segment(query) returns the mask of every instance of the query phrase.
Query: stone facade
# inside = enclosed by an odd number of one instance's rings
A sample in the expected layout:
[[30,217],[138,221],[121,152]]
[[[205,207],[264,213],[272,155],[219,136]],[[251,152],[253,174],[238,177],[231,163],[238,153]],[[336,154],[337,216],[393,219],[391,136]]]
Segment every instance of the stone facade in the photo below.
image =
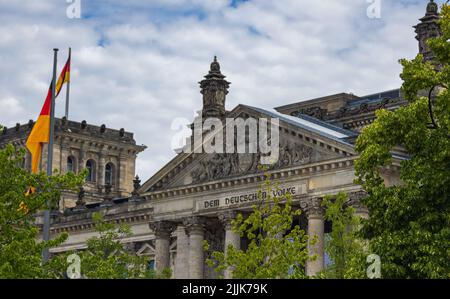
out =
[[[133,235],[123,240],[139,255],[149,256],[158,272],[168,267],[172,269],[174,278],[215,278],[217,274],[205,264],[205,254],[202,244],[205,239],[210,243],[213,250],[224,250],[230,244],[237,248],[246,246],[246,241],[231,229],[230,223],[237,213],[247,213],[258,200],[257,191],[264,178],[257,166],[261,153],[233,154],[179,153],[155,174],[141,185],[137,178],[132,185],[135,155],[145,148],[136,145],[130,133],[58,120],[54,165],[65,171],[65,162],[69,155],[74,156],[79,168],[92,158],[101,170],[107,162],[113,162],[118,171],[113,193],[108,198],[107,204],[86,205],[83,194],[79,196],[75,208],[65,209],[64,214],[54,217],[51,227],[52,236],[64,231],[69,233],[69,239],[61,247],[51,249],[53,253],[86,248],[86,240],[94,235],[91,217],[93,212],[100,211],[107,221],[115,222],[124,221],[131,226]],[[354,163],[358,156],[354,149],[354,143],[361,129],[375,119],[375,110],[383,108],[393,110],[407,103],[398,89],[362,97],[343,93],[279,107],[272,111],[243,105],[239,105],[229,112],[224,109],[230,83],[221,72],[219,63],[215,57],[208,73],[200,84],[203,101],[202,117],[225,118],[279,118],[279,160],[268,169],[271,177],[280,183],[280,192],[289,191],[293,196],[293,206],[303,211],[302,216],[295,221],[312,237],[317,237],[318,242],[307,247],[311,254],[317,254],[318,258],[308,263],[305,270],[308,275],[314,275],[325,267],[324,245],[325,235],[330,229],[330,224],[324,221],[324,211],[320,204],[324,196],[344,192],[348,194],[348,204],[354,207],[357,214],[365,218],[369,217],[369,212],[360,201],[367,194],[354,182],[355,176]],[[425,40],[434,34],[437,10],[433,1],[428,4],[426,16],[416,28],[421,54],[430,55],[423,46]],[[389,185],[400,184],[399,173],[403,152],[398,149],[391,165],[383,170],[385,182]],[[1,140],[4,144],[6,140],[22,146],[26,133],[31,129],[30,125],[20,126],[6,130]],[[104,177],[97,175],[93,184],[86,186],[86,192],[90,192],[89,202],[98,200]],[[232,269],[227,269],[223,275],[227,278],[232,278]],[[24,163],[29,168],[29,160]]]
[[[53,253],[85,248],[85,241],[94,235],[90,218],[93,211],[100,211],[108,221],[124,221],[131,225],[134,235],[122,241],[131,244],[138,254],[147,256],[154,261],[155,269],[159,272],[168,267],[172,268],[174,278],[214,278],[218,275],[205,264],[204,239],[211,243],[211,250],[225,250],[230,243],[237,248],[246,246],[246,241],[232,230],[230,223],[237,213],[247,213],[258,200],[257,192],[264,178],[262,171],[256,167],[261,153],[245,154],[212,154],[191,152],[179,154],[153,176],[141,185],[136,180],[133,195],[127,198],[111,200],[110,205],[84,207],[80,201],[75,209],[66,209],[64,216],[55,217],[52,226],[52,235],[66,230],[70,235],[69,239],[63,246],[53,249]],[[360,215],[367,217],[368,213],[360,201],[365,194],[360,186],[354,184],[355,175],[354,162],[358,158],[352,143],[358,132],[345,129],[341,126],[302,114],[294,118],[290,115],[238,104],[233,110],[225,113],[226,118],[279,118],[279,160],[268,168],[272,178],[280,183],[279,187],[282,192],[288,191],[293,194],[293,206],[304,211],[302,218],[296,220],[311,237],[317,236],[318,242],[308,248],[311,254],[317,254],[318,258],[306,265],[306,273],[313,275],[325,267],[324,247],[325,234],[329,231],[320,203],[324,196],[345,192],[349,194],[348,204],[352,205]],[[394,183],[398,182],[400,160],[396,158],[392,166],[386,170],[386,181]],[[227,278],[232,278],[232,269],[228,269],[222,274]],[[220,75],[220,66],[216,72],[216,81],[225,80]],[[217,67],[218,63],[216,59],[210,67]],[[219,86],[226,86],[223,82],[213,82]],[[224,117],[213,112],[214,116]],[[221,97],[226,93],[218,93]]]
[[[68,121],[64,118],[55,120],[54,152],[52,165],[54,169],[62,173],[70,171],[77,173],[89,165],[91,170],[90,178],[84,186],[84,199],[87,204],[102,202],[109,191],[108,196],[119,197],[129,197],[134,188],[133,181],[135,174],[135,162],[137,154],[145,149],[145,146],[136,145],[133,134],[122,129],[116,130],[108,128],[104,125],[96,126],[88,124],[84,121],[80,122]],[[33,120],[24,125],[17,124],[14,128],[4,128],[0,135],[0,148],[11,142],[15,147],[25,147],[26,140],[33,126]],[[61,211],[69,207],[73,207],[78,198],[78,194],[67,193],[62,196],[60,204]],[[47,146],[44,144],[39,171],[47,171]],[[26,169],[31,170],[31,155],[27,152],[24,163]],[[112,185],[109,189],[107,185]]]

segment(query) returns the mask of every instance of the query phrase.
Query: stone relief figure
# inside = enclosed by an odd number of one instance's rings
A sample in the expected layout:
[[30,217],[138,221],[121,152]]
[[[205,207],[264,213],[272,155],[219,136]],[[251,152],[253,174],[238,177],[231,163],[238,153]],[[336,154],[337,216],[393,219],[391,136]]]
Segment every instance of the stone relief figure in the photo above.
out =
[[324,109],[320,107],[311,107],[300,110],[300,113],[317,118],[317,119],[324,120],[325,117],[327,113],[327,109]]
[[[287,144],[280,147],[280,156],[278,162],[275,166],[279,168],[282,167],[293,166],[308,163],[311,161],[313,151],[311,147],[306,146],[302,144],[298,144],[292,145]],[[271,167],[274,168],[276,167]]]
[[290,145],[287,145],[280,147],[280,154],[277,166],[290,165],[292,164],[293,159],[290,147],[288,146]]
[[232,168],[238,166],[238,162],[236,160],[235,154],[210,154],[207,158],[199,162],[198,166],[195,170],[190,173],[194,181],[201,181],[219,179],[231,175],[234,169]]
[[204,167],[198,167],[192,171],[191,174],[192,180],[195,182],[200,181],[204,181],[206,180],[208,176],[206,172],[204,172]]
[[294,162],[294,164],[303,164],[311,162],[312,157],[313,153],[313,149],[310,147],[305,146],[301,146],[301,150],[299,151],[295,151]]
[[[258,167],[261,157],[260,153],[253,153],[251,154],[219,154],[211,155],[200,161],[198,165],[191,173],[194,182],[198,182],[221,179],[235,175],[243,175],[260,171]],[[280,147],[280,154],[278,162],[268,168],[271,169],[293,166],[308,163],[311,161],[313,151],[311,147],[306,146],[302,144],[290,145],[286,144]]]

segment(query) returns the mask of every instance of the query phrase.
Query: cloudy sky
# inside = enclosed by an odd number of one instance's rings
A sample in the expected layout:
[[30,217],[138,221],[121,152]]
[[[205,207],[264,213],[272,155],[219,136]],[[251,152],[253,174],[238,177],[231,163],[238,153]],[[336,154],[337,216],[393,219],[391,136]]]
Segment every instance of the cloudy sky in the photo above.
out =
[[[178,132],[170,128],[174,118],[193,119],[195,110],[201,109],[202,102],[198,83],[207,72],[213,56],[217,55],[223,72],[232,83],[226,105],[228,110],[240,103],[265,107],[273,107],[340,92],[351,92],[359,96],[400,87],[398,58],[414,58],[418,47],[412,27],[425,12],[426,0],[199,0],[0,0],[0,123],[9,127],[36,118],[46,95],[52,72],[52,48],[59,48],[59,70],[67,57],[67,47],[72,46],[71,119],[114,128],[124,128],[135,133],[136,143],[148,145],[148,149],[137,158],[137,173],[146,180],[175,155],[171,147],[171,137]],[[380,18],[369,18],[367,12],[371,1],[381,3]],[[67,10],[73,1],[81,3],[80,19],[76,17],[78,12],[67,15]],[[57,116],[63,116],[64,107],[62,95],[57,104]]]

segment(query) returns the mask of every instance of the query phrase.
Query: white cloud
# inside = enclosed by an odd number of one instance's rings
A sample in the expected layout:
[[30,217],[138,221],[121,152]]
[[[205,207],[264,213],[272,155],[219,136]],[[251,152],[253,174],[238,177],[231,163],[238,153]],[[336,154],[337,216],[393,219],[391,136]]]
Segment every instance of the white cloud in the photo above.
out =
[[[173,132],[169,127],[175,117],[193,118],[193,111],[201,108],[202,101],[197,82],[207,73],[212,56],[218,55],[223,72],[232,83],[227,101],[227,110],[241,103],[265,107],[273,107],[297,101],[344,91],[365,94],[397,87],[401,84],[398,76],[401,70],[396,60],[403,57],[413,57],[418,50],[412,27],[425,12],[424,1],[404,1],[382,0],[381,20],[366,17],[367,2],[363,0],[284,0],[280,1],[256,0],[239,3],[238,7],[230,7],[227,0],[214,0],[90,1],[82,0],[82,19],[68,19],[65,14],[67,3],[62,0],[0,0],[0,58],[2,69],[0,80],[0,123],[10,125],[36,118],[48,87],[51,74],[52,47],[60,47],[59,66],[65,61],[69,45],[73,50],[71,97],[71,118],[133,131],[138,144],[147,144],[148,149],[138,157],[137,171],[143,180],[147,179],[175,155],[170,149]],[[64,107],[59,103],[56,115],[62,115]]]

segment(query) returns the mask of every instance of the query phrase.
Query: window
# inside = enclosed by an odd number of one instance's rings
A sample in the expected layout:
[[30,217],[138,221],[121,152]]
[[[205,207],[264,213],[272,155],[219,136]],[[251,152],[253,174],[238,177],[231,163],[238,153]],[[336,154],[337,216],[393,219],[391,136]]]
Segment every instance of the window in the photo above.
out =
[[107,163],[105,167],[105,183],[106,185],[110,185],[112,186],[114,182],[113,178],[114,172],[114,165],[111,163]]
[[88,171],[87,177],[86,180],[88,182],[94,182],[95,180],[95,162],[92,160],[88,160],[86,163],[86,168]]
[[75,173],[75,161],[74,157],[70,156],[67,159],[67,172],[71,172]]
[[153,260],[149,260],[147,264],[147,269],[155,269],[155,261]]

